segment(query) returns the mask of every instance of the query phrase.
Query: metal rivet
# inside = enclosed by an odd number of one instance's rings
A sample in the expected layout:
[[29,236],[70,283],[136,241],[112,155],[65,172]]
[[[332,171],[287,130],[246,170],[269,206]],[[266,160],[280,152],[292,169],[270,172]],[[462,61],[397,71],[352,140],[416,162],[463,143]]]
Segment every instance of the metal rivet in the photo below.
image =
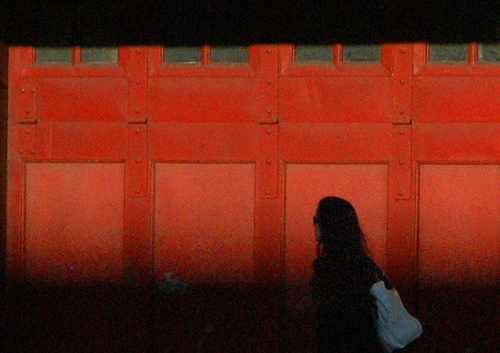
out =
[[267,158],[266,161],[267,164],[271,164],[271,158]]
[[29,114],[31,111],[29,108],[25,110],[26,114]]
[[268,114],[271,114],[272,112],[272,110],[270,109],[268,109],[266,110]]
[[271,53],[273,51],[271,49],[267,49],[266,51],[267,53]]
[[136,79],[136,84],[140,85],[141,84],[141,80],[139,78],[137,81]]
[[29,134],[30,133],[30,129],[25,129],[26,134]]
[[19,90],[23,93],[25,92],[25,89],[23,88]]
[[399,195],[402,196],[404,195],[404,191],[402,189],[400,192],[399,190]]
[[270,195],[271,193],[270,189],[269,191],[268,189],[266,192],[266,195]]
[[136,194],[140,194],[140,189],[136,189],[135,192]]
[[399,112],[400,114],[404,114],[405,113],[405,109],[403,108],[401,108]]
[[136,108],[135,111],[138,115],[141,111],[141,109],[140,108]]
[[142,159],[138,156],[137,155],[135,159],[136,163],[139,163],[141,160]]
[[30,150],[30,154],[33,154],[31,155],[35,154],[35,151],[34,150]]
[[136,133],[140,133],[141,132],[141,128],[139,126],[136,130]]
[[405,133],[405,131],[403,130],[399,130],[399,134],[402,135],[406,134]]
[[21,154],[25,153],[24,152],[24,149],[20,149],[19,152]]
[[400,79],[400,84],[403,84],[401,85],[405,84],[406,80],[405,82],[405,79]]
[[273,80],[269,79],[266,81],[269,86],[272,82],[272,81]]
[[267,129],[267,134],[271,134],[272,133],[272,129],[270,128]]
[[406,52],[406,51],[403,47],[401,50],[400,48],[400,53],[405,54]]
[[404,164],[404,160],[402,159],[401,159],[398,161],[400,165],[403,165]]
[[33,88],[32,87],[31,92],[35,93],[37,91]]
[[136,53],[139,54],[141,53],[141,49],[136,49]]

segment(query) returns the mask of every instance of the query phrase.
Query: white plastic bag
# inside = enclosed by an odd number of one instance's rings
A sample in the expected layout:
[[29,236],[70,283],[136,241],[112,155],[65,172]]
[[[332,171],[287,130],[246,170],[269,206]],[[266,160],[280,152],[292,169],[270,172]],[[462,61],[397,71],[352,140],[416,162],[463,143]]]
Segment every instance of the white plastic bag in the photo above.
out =
[[376,299],[378,317],[376,322],[377,332],[381,343],[385,351],[390,353],[397,349],[403,348],[409,344],[421,335],[423,331],[420,322],[414,317],[410,315],[404,307],[398,292],[394,289],[387,289],[383,280],[375,283],[371,288],[371,293]]

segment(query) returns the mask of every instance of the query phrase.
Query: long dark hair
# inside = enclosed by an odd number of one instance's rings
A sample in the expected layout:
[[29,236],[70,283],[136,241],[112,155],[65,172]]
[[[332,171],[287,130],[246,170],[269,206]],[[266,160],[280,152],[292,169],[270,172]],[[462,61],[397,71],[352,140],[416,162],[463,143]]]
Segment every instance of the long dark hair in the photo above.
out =
[[315,220],[319,225],[321,233],[321,237],[319,241],[319,256],[335,256],[339,261],[356,262],[364,260],[368,257],[366,242],[365,237],[361,229],[356,211],[350,202],[338,197],[329,196],[320,200],[316,213]]

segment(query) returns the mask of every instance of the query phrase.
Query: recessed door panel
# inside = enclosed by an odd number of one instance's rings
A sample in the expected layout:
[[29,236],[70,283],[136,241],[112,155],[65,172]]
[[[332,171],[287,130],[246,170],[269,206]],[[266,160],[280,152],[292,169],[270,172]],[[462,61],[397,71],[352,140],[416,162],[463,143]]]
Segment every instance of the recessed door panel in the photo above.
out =
[[420,165],[419,218],[419,272],[421,285],[425,287],[461,286],[497,286],[500,282],[500,165]]
[[124,166],[119,164],[37,163],[26,164],[26,215],[25,252],[26,274],[29,281],[44,282],[76,283],[81,284],[108,281],[119,281],[122,275]]
[[373,258],[378,262],[381,267],[385,267],[385,258],[387,227],[388,166],[384,164],[323,164],[319,165],[303,164],[291,164],[286,166],[286,217],[285,221],[286,241],[286,280],[289,285],[299,284],[310,280],[312,273],[312,263],[316,256],[316,244],[312,219],[316,211],[317,205],[320,199],[326,196],[336,196],[344,198],[351,202],[357,211],[360,222]]
[[251,280],[253,275],[254,227],[255,169],[253,164],[185,164],[157,163],[155,167],[154,222],[154,250],[156,278],[160,280],[165,273],[171,273],[191,284],[210,283],[210,284],[229,283]]

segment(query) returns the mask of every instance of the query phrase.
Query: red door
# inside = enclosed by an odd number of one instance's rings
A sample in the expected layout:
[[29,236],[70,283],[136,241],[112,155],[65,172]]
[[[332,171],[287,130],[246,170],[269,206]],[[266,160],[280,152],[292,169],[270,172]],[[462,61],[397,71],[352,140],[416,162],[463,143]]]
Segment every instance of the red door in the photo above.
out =
[[[320,198],[329,195],[339,196],[350,200],[358,212],[373,258],[384,268],[402,280],[401,285],[410,288],[415,262],[414,245],[411,241],[413,197],[412,198],[410,91],[408,87],[411,76],[412,45],[336,46],[330,47],[283,47],[281,53],[280,86],[280,159],[283,172],[284,192],[285,276],[286,288],[291,309],[289,315],[289,330],[293,331],[290,346],[301,346],[304,351],[312,351],[314,342],[314,321],[312,301],[307,295],[307,285],[312,273],[312,262],[316,254],[311,219]],[[303,340],[303,331],[310,335],[308,340]],[[404,79],[409,83],[403,86],[399,81]],[[404,262],[398,260],[401,256],[406,258]]]
[[[166,273],[177,274],[191,283],[227,284],[236,282],[249,284],[258,280],[273,281],[280,270],[271,264],[279,258],[279,243],[267,221],[275,213],[273,201],[277,196],[277,149],[278,131],[275,121],[277,117],[277,82],[275,78],[277,70],[277,48],[269,46],[251,46],[247,47],[206,47],[186,49],[172,48],[150,48],[148,93],[149,101],[149,148],[152,167],[153,238],[154,272],[156,280]],[[186,57],[190,50],[195,53],[193,58]]]
[[[181,347],[194,351],[198,345],[217,350],[242,344],[268,347],[278,341],[277,337],[259,344],[260,335],[279,327],[272,317],[280,308],[266,303],[276,301],[280,272],[280,208],[278,199],[277,48],[271,45],[229,48],[207,47],[190,49],[130,47],[115,49],[63,48],[11,48],[9,132],[9,224],[8,259],[10,280],[60,288],[147,284],[152,278],[158,286],[167,275],[189,284],[189,292],[173,305],[167,292],[155,297],[155,309],[149,308],[148,329],[158,333],[154,341],[158,346]],[[266,322],[255,333],[247,329],[257,322]],[[137,313],[139,324],[145,326],[144,313]],[[48,318],[41,326],[53,326]],[[253,319],[249,321],[246,316],[250,311]],[[180,322],[181,330],[171,322]]]
[[[468,322],[465,313],[495,312],[498,308],[493,295],[499,284],[500,225],[498,67],[486,46],[471,43],[462,62],[460,55],[450,63],[440,47],[421,44],[386,44],[369,46],[322,46],[254,45],[247,47],[210,47],[172,48],[150,47],[47,49],[11,48],[9,78],[8,263],[10,279],[40,284],[55,283],[64,286],[91,286],[104,283],[130,284],[160,282],[169,274],[189,284],[191,291],[180,301],[196,315],[181,310],[162,312],[170,298],[162,294],[155,300],[160,310],[154,321],[159,345],[189,344],[230,350],[244,342],[264,349],[278,345],[278,338],[266,335],[285,323],[278,336],[286,338],[283,350],[310,351],[314,345],[313,313],[307,285],[316,251],[311,220],[320,197],[333,194],[349,199],[356,207],[373,256],[395,281],[408,307],[421,318],[427,335],[425,350],[437,345],[453,321],[457,338]],[[179,326],[169,326],[173,313],[184,323],[184,341],[172,334]],[[464,292],[482,306],[460,305]],[[478,343],[471,338],[457,341],[455,348]],[[497,319],[483,315],[485,325]]]
[[[277,147],[278,136],[277,119],[277,48],[270,46],[249,46],[251,47],[149,48],[148,114],[149,150],[151,163],[152,243],[152,264],[154,279],[159,282],[170,273],[188,283],[190,288],[185,305],[203,311],[195,318],[186,319],[182,312],[177,315],[203,332],[205,326],[214,330],[207,338],[192,338],[191,343],[200,340],[199,345],[209,345],[217,337],[218,349],[222,351],[243,345],[269,347],[269,342],[260,342],[263,329],[276,331],[277,325],[268,317],[278,310],[264,310],[258,298],[271,301],[279,282],[279,263],[280,257]],[[158,316],[158,332],[168,332],[168,312]],[[175,344],[168,335],[157,338],[166,345]],[[255,326],[260,334],[254,332],[246,325]],[[270,285],[272,292],[259,290]],[[260,321],[272,321],[259,328]],[[242,318],[241,306],[248,307]]]
[[[414,133],[413,138],[413,151],[416,180],[416,204],[415,235],[418,242],[418,259],[419,311],[427,328],[429,341],[450,351],[464,349],[483,351],[493,351],[499,347],[498,334],[500,328],[498,294],[500,275],[500,171],[499,165],[500,147],[500,84],[498,58],[499,45],[473,44],[467,45],[415,45],[412,96]],[[453,337],[453,342],[446,346],[447,337]]]
[[[11,48],[10,63],[9,138],[8,263],[10,276],[16,280],[25,278],[30,282],[57,282],[65,284],[76,284],[123,280],[126,268],[135,258],[135,247],[141,245],[134,240],[134,213],[139,199],[134,198],[140,173],[135,160],[136,155],[145,158],[145,138],[143,147],[136,131],[141,121],[140,116],[145,116],[145,94],[140,98],[141,84],[145,89],[145,52],[138,54],[135,49],[123,48],[104,51],[74,48],[53,49]],[[140,109],[144,110],[143,115],[135,111]]]

